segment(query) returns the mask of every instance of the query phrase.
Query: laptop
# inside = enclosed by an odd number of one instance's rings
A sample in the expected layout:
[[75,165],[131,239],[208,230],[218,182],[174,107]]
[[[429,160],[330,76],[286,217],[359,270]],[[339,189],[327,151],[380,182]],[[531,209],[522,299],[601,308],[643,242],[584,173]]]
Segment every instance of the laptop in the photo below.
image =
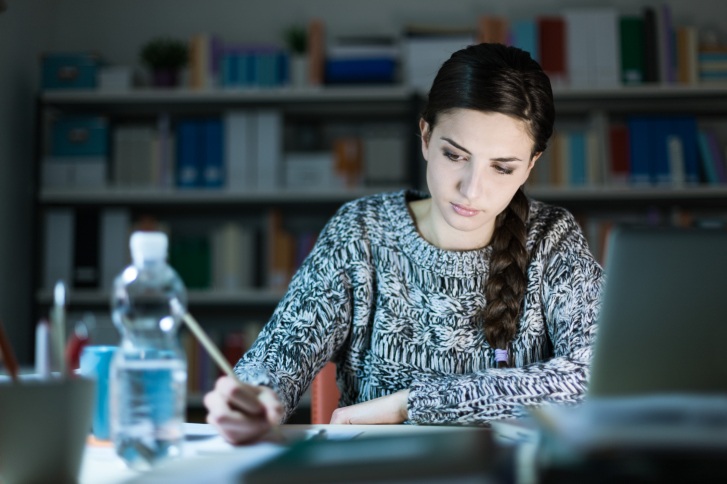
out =
[[588,397],[632,396],[660,393],[727,393],[727,229],[693,229],[616,227],[612,233],[607,251],[606,280],[599,317],[589,386],[587,392]]

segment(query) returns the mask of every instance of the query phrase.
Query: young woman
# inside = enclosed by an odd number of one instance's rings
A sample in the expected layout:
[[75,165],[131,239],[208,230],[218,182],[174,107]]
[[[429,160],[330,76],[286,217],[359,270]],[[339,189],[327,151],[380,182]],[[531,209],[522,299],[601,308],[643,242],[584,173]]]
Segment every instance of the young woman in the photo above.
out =
[[288,291],[249,352],[234,368],[243,385],[223,377],[205,398],[209,421],[233,444],[255,440],[273,424],[284,420],[295,408],[316,374],[330,359],[336,363],[341,406],[333,415],[332,423],[477,423],[524,414],[524,405],[578,401],[584,395],[603,277],[602,271],[589,252],[585,238],[571,214],[564,209],[528,200],[521,189],[551,136],[555,116],[549,79],[527,52],[497,44],[479,44],[456,52],[444,63],[434,81],[419,125],[430,196],[409,190],[363,198],[344,205],[324,228],[314,249],[291,282]]

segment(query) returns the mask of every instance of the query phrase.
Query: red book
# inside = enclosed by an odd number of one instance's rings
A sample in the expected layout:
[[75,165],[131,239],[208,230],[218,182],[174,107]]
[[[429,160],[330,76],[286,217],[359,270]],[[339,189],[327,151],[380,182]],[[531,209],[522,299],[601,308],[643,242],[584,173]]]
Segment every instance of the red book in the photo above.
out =
[[566,63],[566,36],[565,23],[562,17],[556,16],[552,17],[540,17],[537,19],[539,31],[540,57],[540,64],[544,71],[550,76],[552,81],[563,80],[567,74]]
[[618,183],[625,183],[629,180],[630,170],[630,159],[629,136],[628,129],[625,125],[617,124],[613,124],[609,129],[610,156],[611,160],[610,173],[612,181]]

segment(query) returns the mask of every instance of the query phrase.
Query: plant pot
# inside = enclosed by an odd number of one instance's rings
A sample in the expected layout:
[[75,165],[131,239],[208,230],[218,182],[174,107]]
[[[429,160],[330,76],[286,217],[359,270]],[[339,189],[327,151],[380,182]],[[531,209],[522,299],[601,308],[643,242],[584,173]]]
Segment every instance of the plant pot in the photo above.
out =
[[153,70],[152,81],[152,85],[155,87],[168,88],[177,87],[179,83],[179,69],[162,68]]

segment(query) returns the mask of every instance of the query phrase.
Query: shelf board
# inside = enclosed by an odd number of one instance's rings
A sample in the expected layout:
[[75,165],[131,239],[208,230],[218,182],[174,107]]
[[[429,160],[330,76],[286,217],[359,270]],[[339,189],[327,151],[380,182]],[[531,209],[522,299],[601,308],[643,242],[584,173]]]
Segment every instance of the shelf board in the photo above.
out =
[[[188,290],[188,302],[190,306],[205,306],[209,307],[230,306],[275,306],[284,295],[279,292],[261,289],[248,289],[246,290],[224,292],[220,291]],[[84,306],[110,306],[110,295],[107,291],[97,290],[71,290],[67,298],[69,306],[79,305]],[[39,290],[36,294],[36,303],[41,304],[52,304],[52,290]]]
[[413,94],[412,90],[404,86],[343,86],[341,87],[244,89],[220,89],[192,90],[184,88],[165,89],[142,88],[123,91],[86,90],[58,91],[41,91],[40,98],[42,102],[50,104],[131,104],[148,103],[181,104],[200,103],[211,104],[246,103],[309,103],[332,102],[358,102],[405,101]]
[[126,189],[110,188],[89,190],[75,189],[42,189],[38,197],[40,202],[46,204],[113,204],[136,205],[187,205],[194,204],[223,205],[248,204],[332,203],[343,203],[359,198],[380,193],[400,190],[405,187],[365,187],[367,188],[327,190],[302,190],[284,189],[268,191],[257,190],[242,192],[234,192],[226,190],[191,190],[141,189]]
[[638,200],[646,201],[653,200],[682,200],[695,199],[702,200],[727,199],[727,185],[719,186],[671,187],[634,187],[624,186],[602,187],[545,187],[527,188],[526,192],[531,198],[545,202],[552,201],[581,201],[598,202]]
[[[413,94],[427,96],[428,90],[414,89],[408,86],[397,85],[395,86],[345,86],[310,88],[232,89],[222,89],[192,90],[186,88],[168,89],[140,88],[124,91],[84,90],[54,91],[41,91],[40,98],[42,102],[52,104],[128,104],[151,103],[178,104],[201,103],[211,104],[238,103],[291,103],[405,101]],[[553,89],[554,99],[610,98],[617,99],[632,99],[667,97],[681,97],[688,98],[717,96],[722,97],[727,96],[727,83],[716,82],[684,85],[680,84],[650,84],[635,86],[593,87],[557,87]]]

